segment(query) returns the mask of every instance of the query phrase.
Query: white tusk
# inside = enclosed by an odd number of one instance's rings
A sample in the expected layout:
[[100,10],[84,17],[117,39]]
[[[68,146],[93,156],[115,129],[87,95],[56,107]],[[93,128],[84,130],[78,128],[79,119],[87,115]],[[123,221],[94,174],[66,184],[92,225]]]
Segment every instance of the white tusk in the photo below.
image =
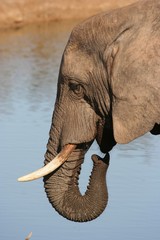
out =
[[47,175],[55,170],[63,164],[68,158],[72,152],[76,147],[76,145],[71,144],[67,144],[58,155],[46,165],[43,167],[31,173],[26,175],[19,178],[18,177],[18,181],[22,182],[26,181],[30,181],[35,180],[42,177]]

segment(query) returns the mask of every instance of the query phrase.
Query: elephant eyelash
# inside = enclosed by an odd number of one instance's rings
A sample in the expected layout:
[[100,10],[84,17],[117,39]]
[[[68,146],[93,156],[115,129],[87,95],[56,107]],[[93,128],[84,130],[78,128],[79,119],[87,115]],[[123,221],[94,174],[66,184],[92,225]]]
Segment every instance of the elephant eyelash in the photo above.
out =
[[74,91],[79,90],[81,86],[79,85],[81,84],[74,83],[70,83],[69,86],[72,91]]
[[83,93],[83,88],[81,84],[70,82],[69,85],[70,90],[75,93],[75,94],[80,95]]

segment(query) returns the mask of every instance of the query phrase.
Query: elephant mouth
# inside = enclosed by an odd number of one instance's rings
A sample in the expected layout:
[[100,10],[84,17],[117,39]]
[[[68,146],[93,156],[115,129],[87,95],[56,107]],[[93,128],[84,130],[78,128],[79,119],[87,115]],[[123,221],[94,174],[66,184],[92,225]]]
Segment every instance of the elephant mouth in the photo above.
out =
[[[20,182],[24,182],[31,181],[44,177],[57,169],[63,164],[67,161],[72,152],[76,150],[80,150],[82,149],[86,152],[87,152],[96,137],[95,135],[91,141],[91,139],[85,142],[81,143],[69,143],[65,145],[64,146],[57,155],[56,157],[55,157],[48,163],[41,168],[23,176],[18,178],[17,180]],[[99,146],[100,146],[99,142],[97,141]],[[99,132],[96,134],[99,135]]]
[[32,181],[38,179],[47,175],[51,173],[57,169],[65,162],[66,162],[69,157],[74,150],[79,149],[83,149],[86,151],[88,150],[91,145],[93,141],[92,141],[88,143],[74,144],[69,144],[65,145],[58,155],[54,158],[47,164],[41,168],[35,171],[23,176],[19,178],[18,179],[19,182],[23,182]]

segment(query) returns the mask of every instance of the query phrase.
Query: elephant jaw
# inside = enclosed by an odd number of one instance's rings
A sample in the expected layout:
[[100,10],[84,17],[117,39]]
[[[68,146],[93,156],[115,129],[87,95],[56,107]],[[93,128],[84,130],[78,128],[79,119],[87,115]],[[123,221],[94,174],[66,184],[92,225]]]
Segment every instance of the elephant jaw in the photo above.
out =
[[46,165],[43,167],[33,172],[19,178],[18,179],[19,183],[20,182],[32,181],[40,178],[45,176],[54,171],[62,165],[68,159],[70,155],[75,149],[77,145],[73,144],[68,144],[66,145],[65,145],[61,152],[53,159]]

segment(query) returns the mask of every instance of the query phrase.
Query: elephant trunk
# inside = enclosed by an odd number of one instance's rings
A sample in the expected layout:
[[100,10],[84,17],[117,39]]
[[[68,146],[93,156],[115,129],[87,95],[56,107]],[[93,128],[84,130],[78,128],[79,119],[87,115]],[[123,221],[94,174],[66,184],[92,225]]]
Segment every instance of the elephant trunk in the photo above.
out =
[[94,163],[93,168],[88,187],[84,195],[81,194],[78,185],[79,176],[82,162],[83,163],[85,154],[92,141],[88,142],[88,144],[80,144],[68,143],[64,145],[63,150],[60,142],[61,136],[61,131],[63,124],[63,109],[59,107],[54,112],[53,119],[50,131],[50,137],[47,146],[47,151],[45,155],[45,166],[38,170],[22,177],[17,180],[20,181],[30,181],[38,178],[44,176],[44,186],[49,200],[53,207],[63,216],[73,221],[79,222],[83,222],[92,220],[99,216],[104,210],[106,206],[108,199],[108,195],[106,181],[106,172],[108,168],[109,162],[109,154],[103,159],[95,155],[93,155],[92,159]]
[[[78,182],[81,166],[84,160],[86,149],[82,143],[73,151],[66,162],[60,167],[56,170],[44,177],[44,185],[47,196],[50,202],[57,212],[58,211],[64,217],[73,221],[82,222],[89,221],[97,217],[102,213],[106,206],[108,200],[108,196],[106,182],[106,172],[108,167],[109,161],[106,163],[99,158],[95,156],[93,158],[94,165],[87,190],[84,195],[81,194],[78,186]],[[50,132],[50,136],[47,147],[47,151],[45,155],[45,164],[48,164],[61,150],[61,144],[60,140],[61,136],[61,131],[63,124],[63,109],[59,107],[55,109],[52,123]]]
[[84,222],[92,220],[99,216],[104,210],[107,204],[108,199],[108,195],[106,183],[106,173],[109,163],[108,159],[103,160],[95,155],[92,157],[94,164],[88,187],[84,195],[81,195],[78,184],[78,182],[81,166],[84,160],[84,156],[85,154],[84,150],[77,149],[73,152],[68,160],[57,170],[44,178],[44,182],[45,190],[47,194],[49,200],[52,205],[61,215],[70,220],[78,222]]

